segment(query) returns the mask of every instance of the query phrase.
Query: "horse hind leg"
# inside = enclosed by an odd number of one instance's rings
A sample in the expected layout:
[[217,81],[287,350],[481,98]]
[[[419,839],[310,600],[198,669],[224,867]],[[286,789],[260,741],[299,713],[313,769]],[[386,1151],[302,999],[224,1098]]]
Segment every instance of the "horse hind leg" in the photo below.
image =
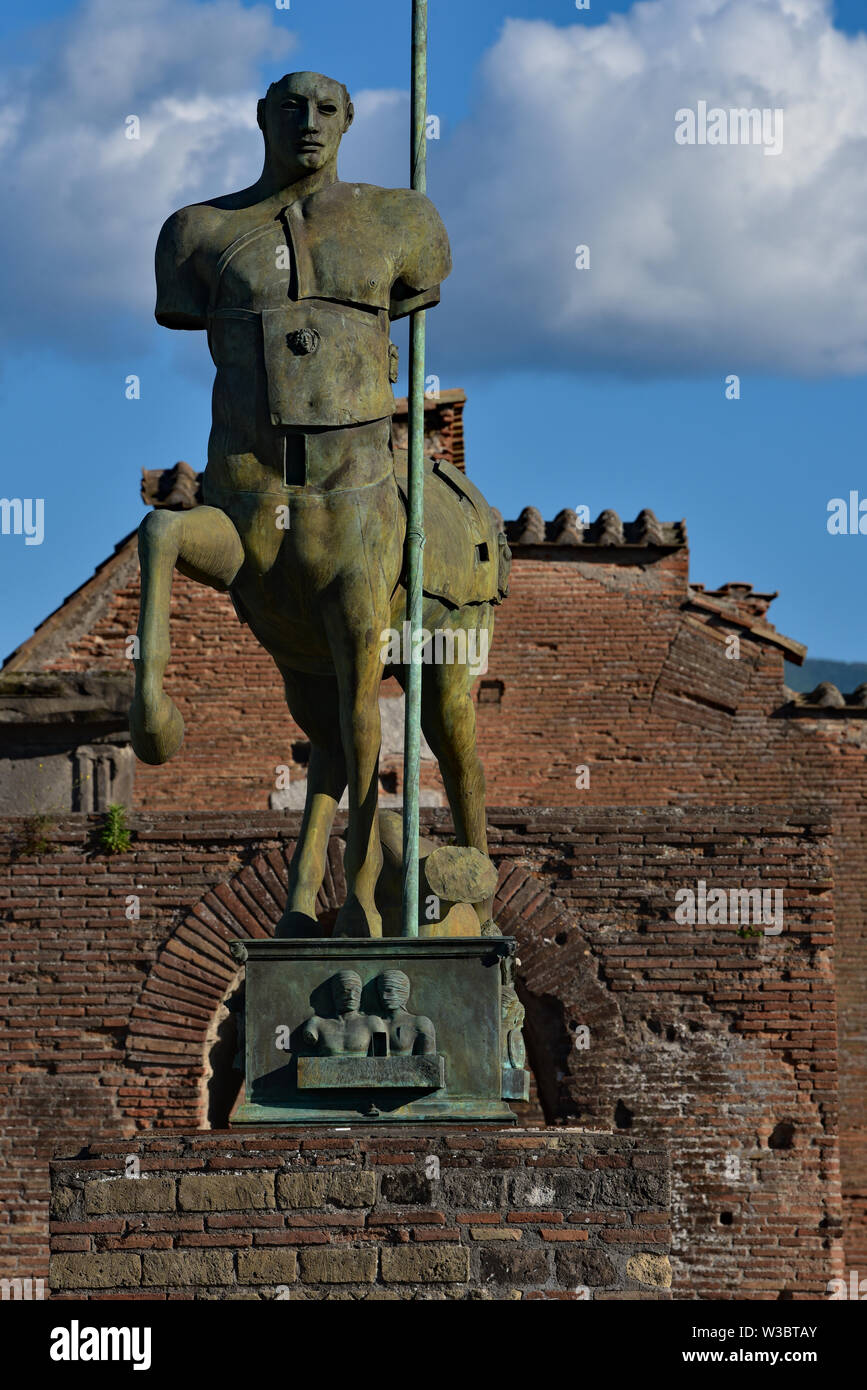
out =
[[325,621],[336,669],[339,694],[340,730],[349,790],[349,813],[344,860],[347,897],[339,912],[334,934],[339,937],[382,937],[382,919],[374,897],[383,861],[378,822],[379,758],[381,742],[381,724],[378,698],[383,671],[378,642],[369,640],[372,632],[378,637],[387,624],[387,607],[382,613],[351,629],[339,613],[327,613]]
[[138,543],[141,573],[141,598],[137,656],[135,660],[135,691],[130,713],[130,727],[133,750],[142,761],[155,765],[163,764],[176,753],[183,740],[184,724],[179,711],[163,689],[163,678],[170,654],[169,620],[172,583],[175,568],[202,584],[224,592],[236,577],[244,561],[244,547],[230,518],[219,509],[203,506],[184,512],[159,510],[149,513],[140,527]]
[[[476,677],[483,673],[482,662],[493,634],[493,613],[490,605],[461,609],[447,620],[448,626],[468,639],[471,632],[476,633],[474,649],[467,640],[466,659],[432,664],[424,668],[422,699],[422,725],[425,736],[439,764],[459,845],[474,847],[487,857],[486,787],[484,770],[476,748],[476,720],[471,691]],[[491,919],[493,899],[475,905],[482,926]],[[461,649],[456,641],[455,651],[460,657]]]

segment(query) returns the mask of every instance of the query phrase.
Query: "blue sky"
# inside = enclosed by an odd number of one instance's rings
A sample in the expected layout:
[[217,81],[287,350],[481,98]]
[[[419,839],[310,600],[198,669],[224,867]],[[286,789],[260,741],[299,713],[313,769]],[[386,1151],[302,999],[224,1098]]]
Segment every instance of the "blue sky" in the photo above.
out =
[[[531,503],[551,518],[564,506],[612,507],[630,519],[647,505],[663,520],[687,519],[694,579],[712,587],[733,579],[781,593],[769,616],[816,657],[867,660],[867,625],[861,593],[867,537],[827,534],[827,501],[867,487],[862,441],[867,332],[864,328],[867,59],[861,0],[825,6],[818,0],[718,0],[711,41],[690,49],[687,20],[709,0],[658,0],[638,8],[596,0],[580,14],[567,0],[432,0],[430,109],[442,117],[442,140],[430,144],[430,188],[451,230],[456,269],[430,322],[430,363],[445,385],[466,387],[469,470],[507,517]],[[0,322],[0,387],[5,447],[0,495],[45,498],[45,541],[29,548],[20,536],[0,536],[0,658],[10,652],[140,522],[139,471],[184,459],[203,467],[209,423],[210,365],[203,336],[168,334],[152,321],[152,247],[161,221],[177,205],[251,181],[259,170],[258,136],[249,126],[255,95],[283,71],[306,67],[328,71],[359,94],[359,118],[345,145],[344,177],[399,183],[405,179],[408,0],[293,0],[289,11],[228,0],[144,0],[130,6],[43,0],[35,30],[30,5],[8,3],[0,16],[0,147],[9,139],[6,181],[21,217],[7,220]],[[761,150],[683,150],[689,169],[652,132],[658,116],[705,95],[722,106],[758,103],[761,91],[790,118],[783,156],[764,160]],[[118,134],[130,111],[142,115],[143,145],[129,149]],[[577,241],[591,244],[594,279],[582,281],[571,259]],[[141,377],[141,400],[126,401],[123,382],[131,372]],[[741,375],[741,400],[724,398],[728,372]],[[813,68],[813,55],[830,41],[832,58]],[[26,112],[19,127],[3,110]]]

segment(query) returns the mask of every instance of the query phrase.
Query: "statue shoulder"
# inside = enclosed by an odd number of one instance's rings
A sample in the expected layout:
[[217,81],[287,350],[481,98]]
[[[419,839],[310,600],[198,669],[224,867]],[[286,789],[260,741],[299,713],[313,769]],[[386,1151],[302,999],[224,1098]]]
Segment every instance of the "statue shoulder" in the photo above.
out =
[[225,219],[225,214],[205,203],[188,205],[172,213],[162,226],[157,243],[157,256],[187,258],[203,248],[218,235],[220,225]]
[[390,316],[394,321],[416,310],[431,308],[439,301],[441,283],[451,273],[452,263],[448,234],[438,211],[433,203],[426,195],[412,189],[379,189],[382,222],[396,229],[397,251],[395,264],[396,276],[391,299]]
[[216,245],[224,215],[205,204],[195,204],[180,209],[172,214],[162,226],[157,242],[155,264],[157,288],[156,319],[165,327],[188,329],[205,328],[208,294],[205,266],[208,252]]
[[440,221],[439,214],[434,204],[425,194],[410,188],[390,188],[376,185],[360,184],[348,184],[342,186],[353,191],[351,196],[364,199],[384,215],[393,216],[398,213],[404,220],[424,222],[433,219]]

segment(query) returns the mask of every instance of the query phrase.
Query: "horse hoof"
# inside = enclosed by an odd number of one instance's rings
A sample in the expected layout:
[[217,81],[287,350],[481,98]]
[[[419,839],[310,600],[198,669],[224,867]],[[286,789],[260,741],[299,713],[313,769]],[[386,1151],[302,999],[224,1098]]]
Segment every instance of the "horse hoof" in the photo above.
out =
[[180,712],[168,696],[163,695],[157,707],[146,706],[142,701],[134,699],[129,717],[132,746],[137,757],[149,765],[161,765],[170,760],[182,745],[184,734],[184,722]]
[[382,918],[377,912],[366,912],[357,901],[345,903],[338,913],[333,934],[334,938],[345,938],[378,939],[382,937]]
[[323,939],[323,927],[316,918],[299,911],[288,911],[279,922],[275,931],[275,939]]

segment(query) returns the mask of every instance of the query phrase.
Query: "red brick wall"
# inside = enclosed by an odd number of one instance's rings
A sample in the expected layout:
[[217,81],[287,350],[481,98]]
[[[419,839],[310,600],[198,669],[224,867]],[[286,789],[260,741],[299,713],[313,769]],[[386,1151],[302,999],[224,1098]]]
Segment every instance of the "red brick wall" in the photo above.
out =
[[[780,717],[785,669],[782,651],[740,630],[740,660],[727,660],[720,627],[688,607],[688,552],[682,549],[640,564],[617,560],[529,559],[516,549],[512,595],[499,610],[488,682],[477,711],[491,805],[673,805],[788,802],[799,797],[825,802],[834,820],[844,1184],[852,1250],[867,1268],[867,933],[863,904],[867,898],[867,722],[830,716],[820,719]],[[175,761],[160,770],[138,766],[134,801],[141,810],[267,807],[277,765],[292,763],[291,745],[303,737],[287,716],[275,667],[237,620],[229,600],[176,576],[173,603],[174,656],[167,682],[187,721],[186,743]],[[120,561],[118,590],[64,631],[60,625],[20,656],[19,665],[63,669],[124,668],[123,639],[136,628],[138,588],[134,562]],[[589,767],[590,788],[576,791],[575,768]],[[438,784],[436,771],[424,768],[424,785]]]
[[[578,1124],[672,1145],[674,1291],[679,1297],[819,1297],[842,1266],[829,826],[821,815],[778,810],[709,809],[511,810],[491,814],[492,852],[500,867],[498,921],[518,938],[528,1043],[539,1098],[522,1112],[523,1123]],[[21,821],[3,822],[0,882],[3,971],[12,1006],[0,1042],[3,1059],[3,1274],[45,1275],[48,1155],[60,1143],[74,1150],[94,1135],[129,1134],[159,1126],[196,1128],[225,1097],[225,1072],[232,1052],[220,1005],[238,979],[228,940],[271,932],[285,894],[286,854],[298,816],[194,813],[134,816],[131,853],[108,859],[96,846],[94,819],[71,815],[50,831],[51,849],[37,858],[21,854]],[[781,886],[785,895],[785,929],[779,937],[741,938],[732,926],[677,926],[675,891],[700,879],[724,888]],[[341,894],[340,853],[334,840],[321,904],[334,906]],[[448,832],[443,813],[424,814],[429,833]],[[130,894],[140,897],[140,919],[124,916]],[[575,1048],[578,1028],[590,1028],[589,1049]]]

